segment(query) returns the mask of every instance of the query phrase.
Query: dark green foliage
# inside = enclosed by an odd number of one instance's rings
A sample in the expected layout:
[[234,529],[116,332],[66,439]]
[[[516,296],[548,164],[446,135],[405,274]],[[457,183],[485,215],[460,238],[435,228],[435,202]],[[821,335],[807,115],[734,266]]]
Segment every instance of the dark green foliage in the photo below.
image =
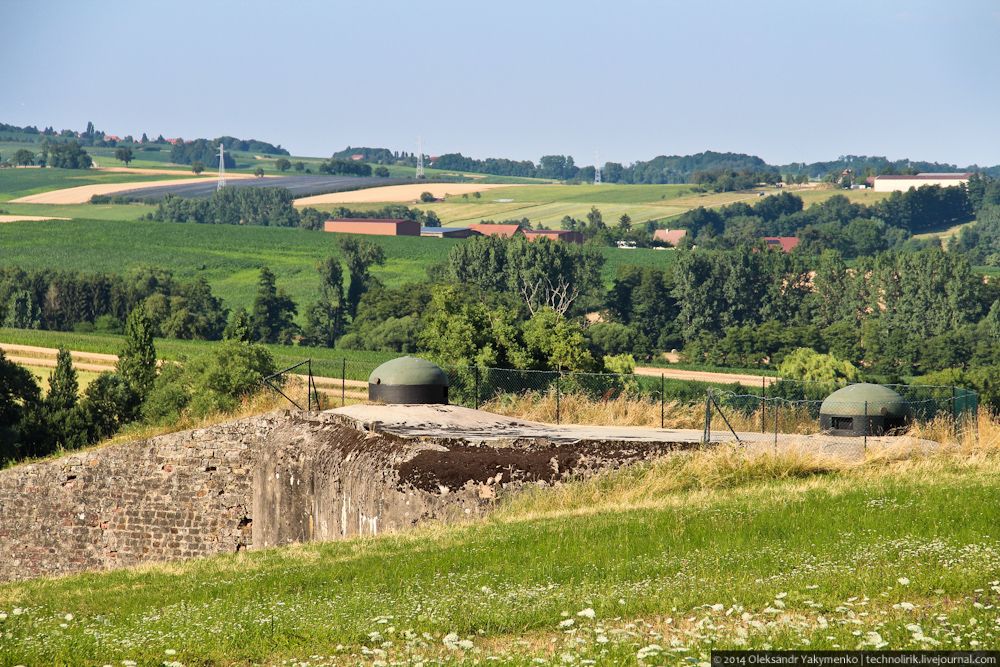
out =
[[40,408],[40,391],[34,377],[28,370],[8,360],[0,349],[0,462],[43,453],[26,438],[27,422]]
[[69,351],[64,348],[59,348],[56,367],[49,377],[49,389],[44,401],[44,413],[51,439],[51,444],[57,449],[75,449],[88,443],[88,429],[84,411],[79,402],[79,384]]
[[360,300],[356,315],[351,323],[348,334],[340,340],[339,345],[347,348],[391,351],[396,352],[418,352],[418,338],[423,325],[422,318],[430,302],[434,286],[429,283],[414,283],[409,285],[392,288],[376,286],[365,293]]
[[69,169],[89,169],[94,162],[88,153],[75,141],[70,141],[63,143],[49,143],[43,144],[42,153],[39,163],[49,167]]
[[317,267],[321,278],[318,300],[310,306],[307,312],[307,323],[300,341],[300,345],[313,346],[333,347],[344,331],[347,312],[343,284],[343,272],[339,258],[329,257]]
[[958,236],[953,238],[949,249],[965,254],[971,263],[993,266],[1000,266],[1000,205],[990,203],[985,205],[978,213],[976,224],[962,228]]
[[[622,267],[607,296],[606,307],[616,320],[632,327],[635,340],[644,342],[633,353],[653,347],[657,349],[668,349],[681,346],[676,324],[679,308],[673,293],[673,278],[665,271],[658,269],[631,267]],[[620,354],[620,352],[608,352],[608,354]]]
[[115,149],[115,159],[120,161],[127,166],[134,158],[132,150],[128,147],[121,146]]
[[486,293],[494,292],[514,295],[532,314],[548,306],[561,314],[579,311],[599,298],[600,278],[604,257],[595,246],[551,242],[546,239],[530,242],[522,237],[507,239],[496,237],[469,238],[463,243],[452,248],[448,261],[448,275],[452,281],[473,286]]
[[13,160],[14,164],[18,166],[29,166],[34,164],[35,154],[29,150],[25,149],[19,149],[14,153]]
[[153,343],[153,326],[143,307],[132,310],[126,321],[125,332],[125,344],[118,356],[116,367],[116,373],[135,396],[137,403],[126,414],[131,416],[148,394],[151,389],[156,376],[156,355]]
[[171,222],[189,222],[213,224],[252,225],[291,227],[300,226],[299,214],[292,205],[293,199],[291,192],[283,188],[224,188],[217,191],[208,199],[189,199],[168,195],[158,203],[156,211],[150,214],[150,219]]
[[352,319],[356,316],[358,305],[363,295],[370,289],[380,283],[370,272],[371,267],[384,265],[386,260],[385,253],[382,247],[368,240],[349,237],[339,239],[339,245],[344,255],[348,268],[350,283],[347,291],[346,300],[347,312]]
[[595,358],[602,358],[608,355],[614,355],[629,354],[633,356],[644,356],[649,354],[651,350],[648,339],[638,332],[635,327],[626,325],[619,322],[599,322],[586,327],[585,332],[592,353]]
[[254,303],[251,317],[255,341],[259,342],[274,343],[279,342],[285,344],[290,343],[299,330],[293,320],[297,310],[296,305],[284,292],[277,289],[275,276],[267,267],[263,267],[260,272],[257,294]]
[[275,168],[282,172],[284,172],[291,168],[291,162],[286,158],[280,158],[275,161]]
[[229,136],[223,136],[213,140],[216,145],[220,143],[224,145],[227,151],[239,151],[253,153],[261,153],[273,155],[281,155],[288,156],[290,152],[279,145],[274,145],[264,141],[254,139],[244,140]]
[[363,162],[333,158],[322,163],[319,167],[319,172],[335,175],[345,175],[368,176],[372,176],[372,170],[371,166]]
[[225,324],[226,310],[202,277],[190,282],[176,282],[170,272],[144,268],[125,276],[109,274],[83,274],[75,272],[29,271],[12,268],[0,270],[0,312],[5,312],[4,325],[15,328],[38,328],[56,330],[113,330],[138,306],[145,306],[155,334],[180,338],[219,339]]
[[35,304],[30,291],[21,288],[10,297],[4,320],[4,327],[27,329],[39,328],[40,320],[39,310]]
[[[219,161],[219,140],[210,141],[206,139],[197,139],[189,142],[178,141],[171,149],[170,162],[178,164],[193,164],[197,162],[207,165],[217,165]],[[224,155],[224,163],[226,168],[236,168],[236,162],[228,150]]]
[[223,333],[223,338],[227,340],[239,340],[245,342],[252,342],[254,339],[254,328],[252,318],[245,308],[238,308],[232,315]]
[[149,423],[172,423],[184,416],[199,418],[215,412],[234,410],[242,400],[263,389],[262,378],[274,373],[276,369],[272,355],[263,346],[239,340],[227,340],[219,345],[210,355],[198,357],[181,365],[173,364],[164,368],[142,408],[143,418]]

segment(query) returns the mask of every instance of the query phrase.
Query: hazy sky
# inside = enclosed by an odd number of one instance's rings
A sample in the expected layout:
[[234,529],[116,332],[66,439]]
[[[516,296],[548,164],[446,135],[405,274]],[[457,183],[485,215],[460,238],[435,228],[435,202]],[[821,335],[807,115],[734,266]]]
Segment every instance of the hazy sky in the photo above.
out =
[[447,152],[537,160],[542,154],[569,153],[583,166],[599,159],[623,162],[710,150],[753,153],[772,163],[831,159],[849,153],[983,165],[1000,164],[1000,2],[983,0],[936,0],[647,2],[627,0],[440,2],[433,0],[349,2],[169,0],[86,1],[0,0],[0,122],[83,129],[88,119],[109,133],[193,138],[231,135],[280,143],[296,154],[325,156],[350,144],[414,150],[418,134],[430,155]]

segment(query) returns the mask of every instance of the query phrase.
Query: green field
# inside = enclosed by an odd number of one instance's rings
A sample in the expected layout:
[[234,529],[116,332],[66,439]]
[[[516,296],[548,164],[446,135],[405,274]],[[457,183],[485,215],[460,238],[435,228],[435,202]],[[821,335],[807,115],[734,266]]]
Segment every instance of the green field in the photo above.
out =
[[426,528],[410,534],[249,552],[156,567],[0,585],[0,664],[158,664],[171,660],[183,665],[290,664],[531,664],[700,665],[714,648],[839,649],[991,649],[1000,643],[1000,473],[995,444],[975,456],[894,462],[874,460],[852,471],[802,457],[763,455],[749,458],[731,451],[673,456],[660,463],[517,497],[490,520],[463,526]]
[[[180,278],[204,277],[230,308],[251,306],[261,265],[267,265],[277,274],[279,288],[284,288],[303,309],[314,299],[318,283],[317,264],[330,254],[338,254],[338,235],[297,229],[241,226],[188,224],[139,221],[77,219],[69,221],[20,222],[0,225],[0,246],[6,250],[0,258],[0,266],[123,273],[144,265],[171,269]],[[368,237],[364,237],[384,247],[388,262],[373,271],[385,284],[394,285],[425,279],[429,266],[446,261],[449,249],[461,240],[412,237]],[[675,256],[673,252],[647,249],[627,250],[601,248],[607,259],[604,276],[609,283],[619,265],[667,266]],[[107,218],[124,210],[133,215],[144,209],[130,206],[108,209]]]
[[[365,380],[376,366],[399,355],[397,353],[270,344],[266,344],[280,370],[311,358],[314,375],[325,377],[338,378],[345,372],[348,379]],[[124,346],[124,336],[115,334],[63,332],[0,328],[0,343],[5,343],[50,348],[62,347],[74,351],[107,354],[118,354]],[[187,360],[214,352],[218,348],[219,342],[157,338],[154,342],[158,358],[177,361]],[[305,368],[296,373],[306,373]]]

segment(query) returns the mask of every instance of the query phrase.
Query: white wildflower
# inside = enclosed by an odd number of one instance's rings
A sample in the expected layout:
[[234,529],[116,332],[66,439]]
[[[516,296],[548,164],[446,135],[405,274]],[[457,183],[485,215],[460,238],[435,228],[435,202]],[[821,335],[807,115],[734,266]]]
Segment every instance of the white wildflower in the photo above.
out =
[[779,592],[775,597],[776,601],[784,598],[787,596],[787,592]]
[[589,607],[577,612],[577,616],[580,617],[591,619],[595,618],[596,614],[594,609]]
[[70,622],[68,621],[72,621],[74,617],[72,613],[66,613],[64,617],[65,621]]
[[458,648],[467,651],[472,649],[474,645],[471,640],[466,639],[464,640],[460,640],[457,644]]
[[898,607],[904,610],[909,611],[913,610],[915,607],[915,605],[911,603],[903,601],[905,602],[899,602]]
[[656,644],[652,644],[639,649],[636,655],[637,659],[641,661],[645,659],[659,654],[663,650],[661,646]]
[[12,610],[12,613],[15,617],[24,613],[24,609],[17,607]]
[[563,663],[570,664],[574,662],[576,658],[572,654],[568,653],[562,653],[560,657]]
[[559,623],[559,627],[566,628],[572,627],[575,623],[574,619],[568,618]]
[[0,612],[0,621],[3,621],[7,619],[8,618],[8,614],[4,612]]
[[910,580],[906,577],[899,577],[897,580],[898,583],[904,586],[908,585],[910,584]]
[[167,649],[164,651],[165,655],[172,656],[177,654],[177,651],[174,649]]
[[595,641],[599,644],[603,644],[608,643],[609,640],[607,636],[601,634],[596,636]]
[[716,604],[711,605],[711,610],[715,612],[719,612],[723,611],[725,607],[724,606],[723,604],[718,603]]

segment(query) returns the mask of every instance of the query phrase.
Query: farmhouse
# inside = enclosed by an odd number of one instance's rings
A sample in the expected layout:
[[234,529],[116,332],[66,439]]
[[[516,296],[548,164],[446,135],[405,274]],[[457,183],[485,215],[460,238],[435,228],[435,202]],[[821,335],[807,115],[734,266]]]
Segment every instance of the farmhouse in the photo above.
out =
[[971,176],[969,172],[962,173],[924,173],[913,175],[886,175],[873,177],[873,189],[877,192],[907,191],[911,188],[917,188],[927,185],[937,185],[943,187],[965,185]]
[[764,237],[762,240],[766,243],[768,247],[777,250],[787,253],[792,252],[798,245],[800,241],[797,237],[789,237]]
[[481,234],[487,236],[498,236],[506,238],[511,238],[523,232],[520,226],[516,224],[502,224],[480,223],[471,225],[469,228]]
[[421,236],[421,226],[418,221],[401,219],[331,219],[324,222],[324,231],[336,233],[394,236]]
[[546,238],[552,241],[557,242],[573,243],[582,244],[584,241],[583,234],[577,231],[563,230],[526,230],[522,232],[526,238],[531,241]]
[[654,231],[653,239],[659,241],[669,244],[671,246],[676,247],[685,236],[686,236],[687,230],[683,229],[677,229],[673,230],[667,229],[659,229]]

